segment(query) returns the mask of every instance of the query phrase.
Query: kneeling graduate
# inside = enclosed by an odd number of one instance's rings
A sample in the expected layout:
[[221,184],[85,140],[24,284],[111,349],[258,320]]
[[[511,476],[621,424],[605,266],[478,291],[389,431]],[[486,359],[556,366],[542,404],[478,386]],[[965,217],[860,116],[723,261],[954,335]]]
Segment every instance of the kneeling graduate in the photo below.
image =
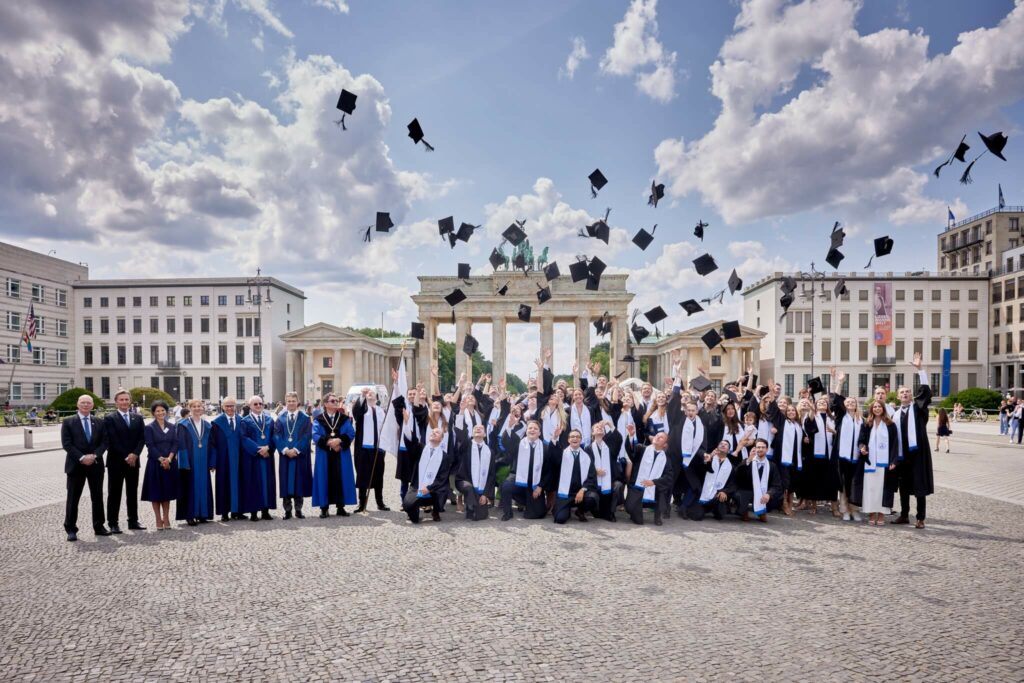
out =
[[412,474],[409,488],[403,500],[403,508],[409,517],[410,521],[417,525],[420,521],[420,507],[431,506],[433,521],[440,521],[441,497],[439,493],[447,485],[452,456],[441,446],[442,432],[440,428],[434,428],[429,435],[428,443],[424,448],[417,465]]
[[662,511],[665,502],[671,494],[675,477],[673,468],[668,462],[665,450],[669,436],[664,432],[658,432],[654,437],[651,444],[645,448],[638,444],[633,444],[634,439],[627,440],[627,454],[633,462],[633,477],[627,493],[625,508],[634,524],[643,524],[643,507],[646,505],[654,507],[654,524],[662,526]]
[[476,424],[473,428],[471,441],[467,447],[455,477],[457,488],[464,498],[466,520],[480,521],[488,518],[494,490],[496,465],[494,455],[485,440],[486,432],[484,424]]
[[582,448],[582,434],[578,429],[572,429],[568,435],[569,446],[563,450],[560,461],[558,479],[554,487],[557,493],[553,511],[554,523],[563,524],[568,521],[572,508],[576,509],[576,517],[583,522],[587,522],[586,513],[596,511],[598,506],[597,477],[594,459],[589,452]]
[[608,433],[615,437],[614,444],[609,444],[605,439],[605,423],[593,425],[591,443],[585,450],[592,456],[597,479],[598,507],[593,516],[610,521],[616,521],[615,511],[621,496],[623,485],[623,476],[617,457],[612,456],[613,451],[617,454],[619,450],[621,439],[615,431]]
[[525,519],[541,519],[547,515],[547,503],[545,492],[548,478],[547,455],[548,447],[541,438],[541,424],[535,420],[530,420],[527,426],[526,437],[519,442],[517,452],[512,458],[510,471],[506,480],[502,483],[500,492],[502,509],[502,522],[513,518],[512,508],[513,502],[525,507]]
[[687,468],[691,489],[700,491],[699,499],[687,506],[687,514],[690,520],[701,521],[709,511],[716,520],[721,520],[727,511],[727,504],[734,491],[733,466],[730,458],[730,441],[722,440],[712,453],[706,453],[701,457],[693,458]]
[[783,491],[779,468],[766,457],[769,445],[766,439],[757,437],[748,457],[736,469],[734,499],[737,505],[737,513],[748,522],[751,508],[760,521],[767,522],[767,511],[782,509]]

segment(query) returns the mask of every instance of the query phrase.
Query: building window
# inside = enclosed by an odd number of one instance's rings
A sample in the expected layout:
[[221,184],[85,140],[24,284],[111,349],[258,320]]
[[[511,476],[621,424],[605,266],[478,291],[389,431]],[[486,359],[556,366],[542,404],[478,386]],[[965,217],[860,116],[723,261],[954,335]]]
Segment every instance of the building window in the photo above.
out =
[[190,295],[185,295],[181,298],[183,298],[183,306],[188,307],[192,306],[192,298],[194,298]]
[[[227,396],[228,388],[228,377],[218,377],[218,398],[221,399],[225,398]],[[238,400],[241,401],[242,400],[241,396]]]
[[100,334],[109,334],[109,319],[105,318],[100,318]]
[[959,361],[959,339],[951,339],[949,346],[951,353],[951,361]]
[[99,300],[99,307],[102,308],[108,308],[109,306],[109,297],[100,297]]
[[201,378],[201,388],[200,395],[201,399],[206,400],[210,400],[210,378],[205,376]]
[[905,301],[905,290],[901,289],[897,289],[895,292],[895,301]]
[[83,307],[86,308],[91,308],[92,306],[92,298],[90,297],[84,297],[83,300]]
[[794,374],[784,374],[784,395],[792,397],[794,394]]
[[[8,277],[6,280],[6,288],[7,296],[13,298],[20,298],[21,285],[20,280]],[[88,305],[92,305],[90,300]]]
[[253,344],[253,363],[257,365],[261,364],[261,348],[260,344]]
[[207,317],[201,317],[200,320],[200,333],[210,333],[210,319]]
[[976,310],[968,310],[968,329],[976,329],[978,326],[978,315]]
[[809,362],[812,360],[813,352],[813,345],[811,341],[803,341],[803,359],[805,362]]
[[183,344],[183,364],[189,365],[193,363],[193,348],[191,344]]
[[46,335],[46,319],[40,316],[36,316],[37,331],[37,335]]
[[105,399],[109,399],[111,394],[110,387],[110,379],[107,375],[101,378],[101,390],[100,394],[101,398]]
[[949,312],[950,318],[950,329],[958,329],[960,320],[960,312],[955,310]]
[[94,390],[94,381],[92,377],[84,377],[84,388],[91,393],[95,393]]
[[200,305],[203,306],[209,306],[210,302],[210,297],[207,295],[200,295]]
[[940,340],[934,339],[931,342],[931,355],[930,357],[933,362],[941,362],[941,345]]
[[45,365],[45,358],[46,356],[45,349],[37,347],[32,349],[33,359],[33,365]]
[[[159,345],[150,345],[150,365],[155,366],[159,364]],[[158,386],[157,384],[153,386]]]
[[245,365],[245,346],[241,344],[236,344],[235,349],[235,363],[241,365]]
[[68,349],[55,349],[56,359],[56,365],[59,367],[68,367]]
[[860,312],[858,315],[858,319],[859,329],[868,329],[868,312]]
[[262,395],[262,384],[260,376],[253,376],[252,380],[254,391],[257,394]]
[[[227,306],[227,295],[218,295],[217,300],[217,306]],[[221,395],[226,395],[226,390]],[[226,382],[226,378],[220,378],[222,379]]]
[[60,395],[68,390],[69,385],[65,383],[56,383],[56,395]]
[[[235,295],[235,306],[244,306],[244,295]],[[244,385],[244,378],[237,378],[243,387]],[[241,398],[241,393],[240,396]]]
[[246,387],[245,378],[240,376],[241,377],[236,377],[236,397],[239,402],[245,402],[247,398],[245,386]]
[[236,318],[236,328],[237,326],[236,335],[238,338],[244,336],[244,322],[242,318]]
[[67,308],[67,289],[56,289],[56,293],[55,300],[57,306]]
[[950,301],[960,301],[959,293],[961,292],[957,289],[951,289],[949,293],[949,297]]
[[150,376],[150,387],[158,389],[160,388],[160,380],[159,376]]
[[840,312],[840,329],[849,329],[850,325],[850,316],[849,312]]
[[914,329],[923,329],[923,311],[914,311],[913,324]]
[[133,365],[141,365],[143,361],[143,347],[140,345],[133,345]]
[[118,318],[116,321],[116,325],[117,333],[122,335],[126,333],[126,320],[123,318]]
[[1009,354],[1013,353],[1012,334],[1010,331],[1005,334],[1005,340],[1006,344],[1005,353]]
[[45,391],[45,383],[33,383],[33,400],[41,401],[45,400],[46,396]]
[[869,293],[867,289],[859,289],[858,292],[858,300],[862,302],[868,301]]
[[249,337],[253,336],[252,332],[253,326],[253,320],[250,318],[245,318],[245,337]]
[[902,340],[895,340],[894,347],[894,358],[898,361],[902,361],[905,357],[905,342]]
[[867,362],[868,358],[868,340],[859,340],[858,343],[858,356],[860,362]]
[[116,298],[116,306],[121,308],[125,307],[126,303],[126,297],[120,296]]
[[822,362],[831,362],[831,340],[823,339],[821,345],[821,358]]
[[[228,348],[226,344],[219,344],[218,347],[218,364],[222,365],[226,365],[228,361]],[[224,392],[221,392],[221,395],[224,395]]]
[[846,362],[844,361],[849,361],[850,351],[850,340],[840,340],[840,360]]
[[206,365],[210,364],[210,346],[206,344],[200,345],[200,363]]
[[58,319],[56,322],[56,334],[58,337],[62,337],[66,338],[68,335],[68,321],[64,319]]
[[785,341],[785,362],[795,362],[795,342],[791,341]]
[[897,311],[895,314],[895,329],[905,329],[905,312]]
[[149,296],[149,308],[155,308],[159,306],[159,296]]
[[126,365],[127,363],[126,347],[122,345],[117,345],[117,365]]
[[993,354],[1000,354],[1000,338],[998,334],[993,334],[993,343],[992,350]]
[[166,297],[166,306],[169,307],[174,307],[175,305],[175,296],[171,295],[167,296]]
[[184,387],[185,397],[191,398],[194,397],[194,380],[192,376],[185,376],[184,381]]
[[831,329],[832,313],[827,311],[823,311],[822,316],[821,323],[822,329]]
[[100,364],[105,366],[110,364],[110,360],[109,345],[100,345]]
[[31,301],[38,303],[44,303],[44,285],[32,283],[31,288]]
[[176,319],[172,317],[168,317],[166,320],[166,333],[170,334],[174,334],[176,331]]
[[132,306],[135,308],[140,308],[142,305],[142,297],[140,296],[133,296],[132,299]]
[[[941,390],[941,374],[936,372],[937,373],[931,373],[930,380],[931,384],[930,385],[937,396]],[[957,389],[953,386],[956,384],[956,373],[951,373],[950,378],[950,389],[951,393],[955,393]]]
[[94,360],[93,357],[93,349],[92,345],[85,345],[83,348],[83,365],[92,365]]
[[22,400],[22,387],[21,383],[13,383],[9,386],[11,386],[10,397],[12,401],[18,401]]
[[931,312],[931,325],[932,329],[937,329],[941,328],[941,311],[936,310]]
[[14,311],[6,311],[6,329],[9,331],[21,332],[21,316],[20,312]]
[[994,326],[1000,326],[1000,308],[996,306],[993,310],[993,322],[992,320]]
[[867,374],[858,374],[858,398],[867,398],[868,378]]
[[968,289],[968,301],[978,301],[978,289]]
[[[977,355],[978,344],[976,339],[968,339],[967,361],[977,361]],[[1021,333],[1021,347],[1024,348],[1024,330]]]
[[721,355],[713,355],[711,358],[711,367],[721,367]]
[[218,333],[225,334],[227,333],[227,317],[218,317]]
[[924,301],[924,290],[919,289],[915,289],[913,293],[913,297],[914,301]]
[[187,316],[183,318],[183,334],[191,334],[193,331],[192,317]]
[[167,344],[166,347],[166,359],[168,363],[173,364],[177,362],[176,353],[176,346],[173,344]]

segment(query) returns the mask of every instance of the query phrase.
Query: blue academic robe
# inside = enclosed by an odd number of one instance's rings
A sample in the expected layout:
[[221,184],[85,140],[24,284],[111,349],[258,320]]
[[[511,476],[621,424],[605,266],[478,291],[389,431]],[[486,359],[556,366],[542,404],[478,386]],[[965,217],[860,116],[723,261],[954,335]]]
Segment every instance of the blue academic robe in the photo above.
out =
[[[279,453],[279,488],[281,497],[307,497],[312,495],[311,438],[311,419],[303,411],[297,411],[294,423],[289,427],[288,411],[284,411],[275,422],[274,433],[274,440]],[[297,448],[300,454],[293,458],[284,455],[283,450]]]
[[[329,427],[325,424],[325,419],[322,415],[313,420],[312,438],[316,446],[316,455],[313,482],[312,506],[325,508],[331,505],[356,505],[357,499],[353,462],[351,452],[351,443],[355,438],[355,432],[351,419],[347,417],[340,417],[334,436],[342,439],[342,450],[335,455],[326,449],[326,441],[331,438]],[[335,489],[340,482],[340,490]]]
[[[275,443],[273,418],[263,412],[262,416],[262,430],[252,413],[243,419],[241,432],[242,454],[242,480],[245,493],[242,498],[244,505],[243,512],[256,512],[266,509],[276,509],[276,484],[274,464]],[[268,457],[259,456],[257,450],[266,445],[269,449]]]
[[221,515],[241,513],[243,508],[242,494],[244,493],[241,476],[241,430],[242,416],[235,414],[235,430],[231,429],[227,415],[222,414],[212,422],[213,428],[212,435],[213,447],[216,454],[216,513]]
[[187,419],[178,424],[178,447],[177,458],[181,481],[176,508],[176,520],[201,519],[212,519],[214,514],[214,501],[210,470],[215,467],[215,455],[211,454],[210,449],[212,428],[209,422],[203,420],[202,434],[198,433],[191,419]]

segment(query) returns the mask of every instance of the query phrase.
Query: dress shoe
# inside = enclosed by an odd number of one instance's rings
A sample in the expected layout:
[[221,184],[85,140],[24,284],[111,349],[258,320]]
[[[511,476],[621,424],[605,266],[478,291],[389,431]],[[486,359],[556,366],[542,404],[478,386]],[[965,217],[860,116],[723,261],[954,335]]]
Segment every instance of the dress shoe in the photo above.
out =
[[245,515],[242,513],[232,513],[231,515],[231,519],[236,520],[240,520],[245,519]]
[[74,542],[78,540],[76,532],[68,532],[67,535],[67,541],[72,542]]
[[305,516],[301,510],[296,510],[295,513],[295,517],[299,519],[303,519],[306,517]]
[[259,521],[258,513],[254,512],[252,512],[250,517],[250,521],[255,522]]
[[414,524],[420,524],[422,520],[418,517],[414,517],[409,520]]
[[229,521],[229,517],[228,514],[222,514],[221,516],[221,520],[219,520],[223,522],[227,522]]
[[99,527],[94,530],[94,534],[97,536],[109,536],[113,533],[104,527]]
[[378,511],[390,511],[391,509],[387,506],[382,503],[383,502],[378,502],[377,507]]
[[366,507],[365,504],[360,504],[355,511],[357,513],[361,513],[366,511]]
[[289,511],[285,511],[283,518],[284,520],[288,520],[292,518],[292,513],[289,509]]
[[436,522],[440,522],[441,520],[440,512],[436,510],[433,510],[431,514],[432,516],[432,520]]
[[762,514],[758,516],[758,521],[765,523],[769,520],[767,514]]
[[890,524],[897,525],[904,525],[909,524],[909,518],[906,516],[899,516],[897,519],[890,521]]
[[617,522],[617,518],[613,511],[613,513],[609,516],[608,521],[613,522]]
[[263,510],[261,513],[261,518],[264,520],[273,520],[274,518],[269,512],[269,510]]
[[338,507],[336,514],[337,516],[346,517],[350,516],[350,514],[344,507],[340,507],[339,509]]
[[661,526],[663,525],[663,521],[660,519],[656,519],[655,518],[654,523],[657,526]]
[[146,527],[136,522],[132,523],[131,521],[128,526],[129,530],[144,530],[147,528]]
[[118,524],[111,524],[109,528],[110,535],[111,534],[121,534],[123,533]]
[[329,517],[328,511],[326,509],[322,509],[319,515],[319,518],[324,519]]
[[587,522],[588,521],[585,512],[581,510],[577,510],[575,514],[575,515],[579,521],[583,522]]
[[194,527],[198,525],[198,522],[194,519],[190,519],[186,520],[188,526],[190,526]]
[[201,518],[196,521],[201,524],[205,524],[209,522],[210,520],[205,518]]
[[506,513],[505,513],[501,516],[500,520],[504,522],[512,519],[512,514]]

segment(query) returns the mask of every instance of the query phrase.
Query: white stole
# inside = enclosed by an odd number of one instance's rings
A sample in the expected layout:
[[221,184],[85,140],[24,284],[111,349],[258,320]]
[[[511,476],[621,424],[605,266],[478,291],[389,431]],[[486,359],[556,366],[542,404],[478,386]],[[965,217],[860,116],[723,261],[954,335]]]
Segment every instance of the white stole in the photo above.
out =
[[[527,439],[522,439],[519,444],[519,449],[517,457],[516,478],[515,482],[517,487],[528,488],[531,482],[529,469],[530,449],[531,442]],[[544,455],[544,443],[539,439],[534,443],[534,460],[532,474],[532,485],[535,487],[540,485]]]
[[652,481],[661,477],[664,471],[667,459],[663,451],[655,451],[654,446],[650,444],[645,450],[638,468],[634,488],[644,490],[642,502],[655,502],[656,486],[643,487],[642,482],[648,480]]
[[[752,478],[753,502],[754,514],[759,515],[766,514],[766,504],[761,504],[761,498],[767,492],[771,465],[767,459],[763,460],[759,460],[755,459],[750,465]],[[757,466],[763,465],[762,474],[759,476],[757,472]]]
[[797,422],[786,420],[784,425],[782,446],[781,463],[792,467],[794,458],[794,449],[796,454],[797,466],[798,471],[802,471],[802,448],[801,443],[804,433],[802,425]]
[[594,455],[595,467],[598,470],[604,470],[605,474],[597,474],[597,481],[600,492],[605,495],[612,493],[612,483],[611,460],[610,453],[607,444],[602,440],[599,442],[594,442],[590,445]]
[[[362,430],[363,440],[363,448],[373,449],[375,442],[379,447],[380,439],[379,441],[380,431],[383,426],[384,418],[383,411],[378,405],[371,406],[367,404],[365,413],[363,417]],[[377,429],[374,431],[373,413],[377,413]]]
[[572,448],[566,448],[562,455],[558,489],[557,496],[561,499],[568,499],[574,461],[579,460],[581,486],[586,481],[591,461],[591,457],[586,451],[581,448],[575,452],[578,456],[574,457]]
[[706,473],[700,498],[700,502],[703,504],[710,502],[716,493],[723,488],[727,483],[732,471],[732,462],[727,458],[720,460],[717,456],[713,456],[710,463],[712,471]]
[[887,424],[872,424],[869,440],[869,455],[868,462],[865,463],[865,472],[872,472],[877,468],[886,468],[889,464],[888,460],[889,456],[889,434]]
[[622,440],[619,453],[617,454],[617,458],[621,458],[626,457],[626,441],[631,438],[628,433],[627,429],[628,425],[635,425],[631,409],[623,407],[622,411],[618,419],[616,431],[622,436]]
[[858,459],[857,446],[860,429],[863,424],[863,420],[853,418],[847,413],[843,418],[840,425],[840,432],[839,457],[848,461],[854,462]]
[[768,448],[767,455],[770,457],[773,453],[773,437],[771,430],[774,425],[770,420],[764,419],[763,418],[758,421],[757,428],[757,438],[761,438],[766,440],[768,444]]
[[704,438],[704,428],[702,420],[698,417],[692,419],[686,417],[682,428],[681,441],[681,451],[683,467],[688,466],[691,459],[696,452],[703,446]]
[[474,488],[479,495],[485,493],[485,489],[488,476],[491,458],[491,452],[489,447],[485,442],[478,443],[474,440],[470,445],[471,451],[471,473],[472,483]]
[[552,409],[546,406],[542,411],[542,439],[547,442],[553,441],[554,432],[559,423],[559,419],[557,409]]
[[409,414],[408,419],[403,422],[399,447],[399,451],[406,451],[407,449],[406,444],[407,440],[412,441],[414,434],[413,428],[415,423],[411,408],[407,409]]
[[831,436],[827,431],[827,427],[831,421],[819,412],[815,414],[815,420],[817,424],[817,431],[814,437],[814,457],[817,459],[826,459],[830,456]]
[[[912,401],[906,408],[908,415],[908,433],[907,435],[908,445],[911,452],[916,451],[918,446],[917,442],[915,405]],[[905,456],[903,450],[902,427],[902,415],[903,407],[894,413],[893,420],[896,424],[898,437],[898,459],[903,460]]]
[[419,486],[417,492],[417,498],[428,498],[431,494],[422,494],[419,489],[425,488],[432,484],[435,480],[439,471],[443,458],[443,449],[439,446],[428,446],[428,453],[421,457],[418,466],[418,480]]
[[499,417],[500,417],[501,409],[498,403],[496,402],[489,415],[487,422],[485,426],[486,430],[486,435],[489,436],[492,432],[494,428],[491,424],[492,419],[496,424]]
[[582,446],[588,446],[591,440],[591,429],[592,422],[589,408],[584,404],[579,411],[575,403],[570,407],[570,429],[576,429],[580,431],[582,438]]

